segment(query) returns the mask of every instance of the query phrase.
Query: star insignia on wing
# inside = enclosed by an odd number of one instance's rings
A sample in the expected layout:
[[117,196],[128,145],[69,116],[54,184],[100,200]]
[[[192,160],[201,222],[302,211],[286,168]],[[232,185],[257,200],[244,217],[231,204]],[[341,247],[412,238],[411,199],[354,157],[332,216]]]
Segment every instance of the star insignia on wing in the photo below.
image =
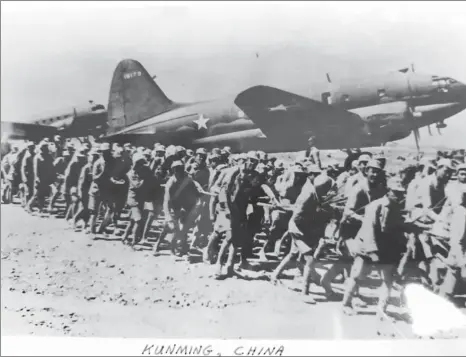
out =
[[197,129],[200,130],[202,128],[208,129],[206,124],[210,119],[203,116],[205,115],[201,114],[200,114],[198,119],[197,120],[193,120],[193,122],[197,124]]
[[292,106],[285,106],[284,104],[280,104],[274,107],[268,108],[267,108],[269,112],[278,111],[287,111],[288,108]]

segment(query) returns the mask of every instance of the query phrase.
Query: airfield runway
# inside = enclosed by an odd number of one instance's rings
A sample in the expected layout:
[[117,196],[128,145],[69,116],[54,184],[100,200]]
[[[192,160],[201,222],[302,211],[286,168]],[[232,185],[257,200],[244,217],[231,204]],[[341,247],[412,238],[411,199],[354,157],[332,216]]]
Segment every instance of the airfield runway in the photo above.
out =
[[[1,205],[1,233],[2,335],[72,336],[178,338],[346,339],[416,338],[408,322],[403,320],[397,322],[379,321],[370,309],[364,315],[352,316],[342,315],[339,302],[326,302],[316,287],[312,290],[318,303],[314,305],[307,305],[293,289],[299,286],[299,278],[284,280],[283,286],[273,286],[261,272],[241,272],[241,276],[221,281],[212,279],[213,267],[200,263],[193,264],[164,252],[158,257],[153,257],[150,251],[134,251],[117,240],[90,240],[84,233],[75,232],[61,219],[30,216],[17,205]],[[375,295],[377,289],[363,289],[363,294],[370,297]],[[286,272],[296,276],[298,270]]]

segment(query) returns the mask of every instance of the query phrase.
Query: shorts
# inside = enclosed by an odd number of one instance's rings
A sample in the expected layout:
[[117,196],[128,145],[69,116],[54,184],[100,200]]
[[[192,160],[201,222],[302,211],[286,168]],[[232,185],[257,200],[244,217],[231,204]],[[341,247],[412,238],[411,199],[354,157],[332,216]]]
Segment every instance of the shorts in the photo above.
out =
[[149,202],[144,202],[144,204],[143,209],[147,211],[153,212],[154,210],[154,203],[151,201],[147,201]]
[[[94,194],[89,194],[88,200],[88,204],[87,206],[90,211],[97,212],[102,201],[101,195],[98,193],[92,193]],[[83,202],[84,204],[84,199]]]
[[296,254],[300,253],[303,255],[313,255],[319,244],[320,239],[321,238],[311,234],[301,234],[294,232],[288,232],[292,239],[290,254]]
[[135,221],[139,221],[142,220],[143,211],[142,210],[142,205],[140,205],[136,206],[130,207],[131,217],[131,219]]
[[214,225],[214,232],[217,234],[224,235],[225,239],[229,239],[234,246],[242,246],[243,242],[248,236],[246,226],[246,222],[241,222],[232,220],[230,212],[222,210],[218,210],[216,219]]
[[50,195],[51,191],[51,187],[52,186],[39,183],[35,183],[34,188],[34,193],[37,197],[42,198],[48,197]]

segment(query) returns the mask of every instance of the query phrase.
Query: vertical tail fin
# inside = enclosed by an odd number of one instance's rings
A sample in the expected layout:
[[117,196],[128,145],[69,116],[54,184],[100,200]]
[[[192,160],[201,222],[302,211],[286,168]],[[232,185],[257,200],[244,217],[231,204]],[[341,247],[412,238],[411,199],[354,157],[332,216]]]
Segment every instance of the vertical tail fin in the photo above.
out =
[[164,93],[141,64],[137,61],[129,59],[120,61],[114,72],[110,89],[108,108],[108,125],[110,134],[130,125],[157,115],[170,109],[173,107],[173,103]]

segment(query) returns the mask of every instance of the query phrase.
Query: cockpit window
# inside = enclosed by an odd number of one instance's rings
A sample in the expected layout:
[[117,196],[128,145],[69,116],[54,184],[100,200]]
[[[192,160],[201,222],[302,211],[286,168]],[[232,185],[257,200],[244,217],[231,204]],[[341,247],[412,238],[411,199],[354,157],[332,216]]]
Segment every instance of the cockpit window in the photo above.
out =
[[443,92],[447,92],[448,90],[449,85],[451,85],[455,81],[450,78],[444,77],[432,76],[432,84],[435,88],[437,90]]
[[103,110],[106,108],[102,105],[100,104],[96,104],[98,105],[94,105],[92,108],[92,111]]

